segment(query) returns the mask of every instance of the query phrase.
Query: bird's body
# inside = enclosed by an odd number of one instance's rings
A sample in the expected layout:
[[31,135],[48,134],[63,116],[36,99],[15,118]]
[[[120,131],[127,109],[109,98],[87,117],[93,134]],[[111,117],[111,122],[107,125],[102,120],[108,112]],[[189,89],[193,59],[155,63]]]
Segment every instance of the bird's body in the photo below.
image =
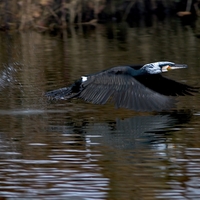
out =
[[182,68],[186,68],[186,65],[180,65],[167,61],[161,62],[151,63],[144,65],[126,66],[122,66],[114,67],[110,69],[94,74],[86,76],[82,76],[80,80],[75,81],[71,86],[51,91],[46,93],[46,96],[52,99],[66,99],[78,98],[83,99],[88,102],[96,104],[104,104],[109,101],[113,102],[117,108],[121,107],[139,111],[147,111],[154,110],[159,111],[168,109],[172,107],[175,101],[170,96],[188,95],[192,95],[192,93],[197,91],[195,87],[189,86],[164,77],[161,74],[161,72],[165,72],[171,69]]

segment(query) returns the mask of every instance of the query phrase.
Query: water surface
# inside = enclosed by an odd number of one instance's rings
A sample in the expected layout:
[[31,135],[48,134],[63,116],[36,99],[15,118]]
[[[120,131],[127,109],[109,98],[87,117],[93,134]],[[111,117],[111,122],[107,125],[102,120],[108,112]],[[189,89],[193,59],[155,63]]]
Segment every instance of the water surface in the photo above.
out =
[[190,27],[182,27],[178,20],[167,20],[162,23],[156,21],[152,27],[138,27],[130,28],[125,24],[99,25],[95,27],[83,26],[76,29],[72,27],[58,35],[43,34],[31,31],[22,33],[0,33],[0,67],[1,73],[0,92],[0,197],[9,199],[16,198],[63,199],[179,199],[197,199],[200,195],[200,141],[199,126],[200,114],[199,95],[178,98],[179,102],[176,109],[170,112],[152,113],[145,113],[130,111],[123,109],[116,110],[113,105],[98,106],[87,103],[80,100],[49,102],[43,97],[46,91],[62,87],[77,79],[82,75],[96,72],[113,66],[130,64],[145,63],[161,60],[166,60],[188,64],[190,68],[171,72],[164,76],[193,85],[199,84],[200,76],[200,65],[199,54],[200,40],[195,37],[194,30]]

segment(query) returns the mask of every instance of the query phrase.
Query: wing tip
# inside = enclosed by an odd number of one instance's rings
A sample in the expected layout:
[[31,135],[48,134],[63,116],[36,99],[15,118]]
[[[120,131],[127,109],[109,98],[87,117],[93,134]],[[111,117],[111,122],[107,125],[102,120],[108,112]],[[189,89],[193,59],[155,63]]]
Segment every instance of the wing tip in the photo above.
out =
[[71,92],[70,88],[67,87],[59,89],[46,92],[45,95],[49,100],[60,100],[67,99],[67,96],[72,93]]

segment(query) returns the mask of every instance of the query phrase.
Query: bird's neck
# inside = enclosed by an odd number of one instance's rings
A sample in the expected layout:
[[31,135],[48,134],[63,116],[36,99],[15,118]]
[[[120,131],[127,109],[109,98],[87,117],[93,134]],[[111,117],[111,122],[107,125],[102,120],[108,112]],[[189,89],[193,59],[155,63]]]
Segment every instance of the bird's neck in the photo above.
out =
[[143,68],[136,70],[135,68],[134,71],[132,71],[133,74],[131,75],[135,76],[139,76],[148,75],[147,71],[144,69]]

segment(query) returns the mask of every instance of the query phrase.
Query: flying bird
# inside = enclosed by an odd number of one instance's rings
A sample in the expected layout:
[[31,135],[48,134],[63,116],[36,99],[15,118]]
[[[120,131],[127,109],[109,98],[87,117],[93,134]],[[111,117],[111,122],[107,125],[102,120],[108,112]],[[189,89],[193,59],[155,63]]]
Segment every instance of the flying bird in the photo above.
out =
[[174,98],[171,96],[176,96],[193,95],[194,92],[197,92],[197,87],[190,86],[167,78],[161,75],[162,72],[166,72],[172,69],[188,68],[186,64],[176,64],[172,62],[166,61],[161,61],[159,62],[149,63],[144,65],[120,66],[115,67],[102,71],[98,73],[83,76],[68,87],[63,88],[47,92],[46,96],[51,99],[56,100],[62,99],[67,100],[75,98],[78,98],[94,104],[105,104],[108,102],[113,102],[116,108],[120,108],[120,107],[138,111],[160,111],[169,109],[173,107],[175,102]]

